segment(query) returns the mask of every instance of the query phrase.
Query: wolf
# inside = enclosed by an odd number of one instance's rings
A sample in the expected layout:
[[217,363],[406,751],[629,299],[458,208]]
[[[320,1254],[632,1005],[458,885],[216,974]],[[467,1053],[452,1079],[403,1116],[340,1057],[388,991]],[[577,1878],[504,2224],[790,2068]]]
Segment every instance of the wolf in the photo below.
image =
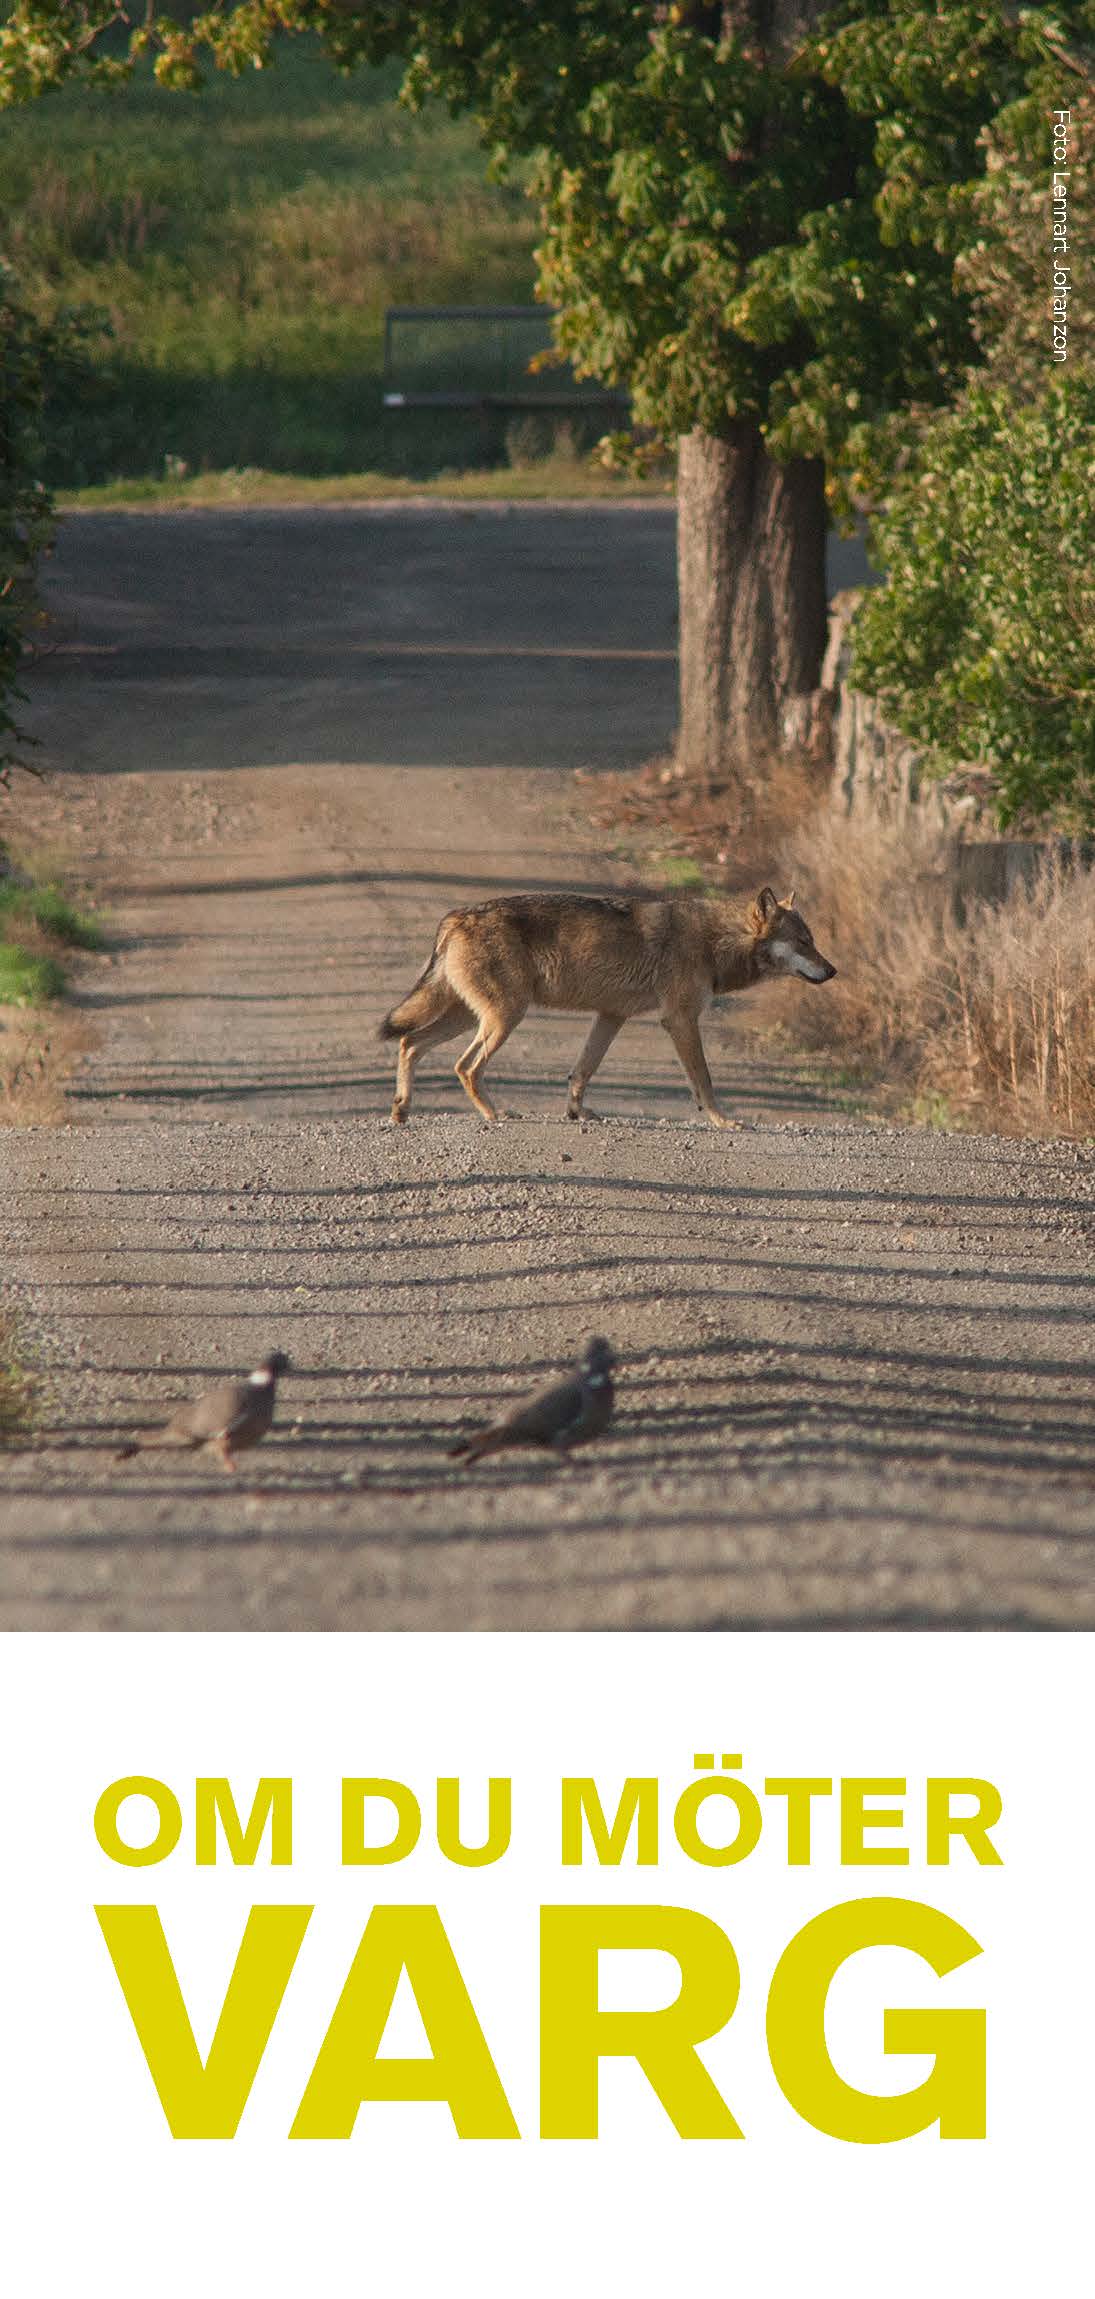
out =
[[567,1116],[578,1120],[587,1086],[625,1021],[655,1010],[684,1067],[698,1107],[716,1128],[734,1123],[717,1106],[700,1034],[700,1013],[714,999],[748,987],[768,975],[792,974],[817,985],[832,980],[837,969],[821,955],[791,893],[782,903],[766,885],[743,917],[732,899],[638,893],[614,895],[574,894],[501,897],[452,911],[441,920],[427,967],[380,1026],[380,1038],[400,1040],[392,1123],[403,1124],[410,1115],[414,1066],[422,1052],[470,1029],[474,1033],[454,1069],[480,1117],[493,1124],[499,1114],[483,1087],[482,1073],[531,1006],[595,1015],[592,1028],[568,1082]]

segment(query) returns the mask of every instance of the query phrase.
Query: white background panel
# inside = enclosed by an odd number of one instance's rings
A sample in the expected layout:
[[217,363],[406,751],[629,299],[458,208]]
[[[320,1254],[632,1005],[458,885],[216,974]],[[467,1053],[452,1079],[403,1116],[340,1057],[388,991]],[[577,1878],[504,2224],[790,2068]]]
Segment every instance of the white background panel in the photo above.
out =
[[[1090,1639],[1085,1637],[10,1636],[3,1657],[7,1856],[2,1908],[4,2239],[23,2296],[104,2289],[117,2299],[228,2295],[477,2293],[483,2299],[657,2293],[907,2295],[1078,2289],[1086,2277],[1095,1986],[1091,1978]],[[679,1904],[711,1915],[732,1938],[743,1976],[739,2010],[701,2055],[746,2135],[741,2142],[681,2142],[634,2062],[603,2064],[598,2142],[538,2140],[538,1910],[543,1901]],[[885,2006],[986,2006],[989,2024],[989,2138],[943,2143],[935,2130],[894,2146],[857,2147],[822,2136],[794,2114],[768,2065],[763,2020],[771,1971],[797,1928],[835,1902],[872,1895],[918,1898],[967,1926],[984,1953],[942,1981],[902,1951],[875,1948],[844,1968],[831,1989],[827,2027],[834,2060],[849,2082],[880,2092],[911,2088],[929,2063],[882,2056]],[[461,2142],[442,2104],[367,2104],[349,2141],[290,2142],[287,2132],[373,1902],[436,1903],[522,2133],[519,2142]],[[158,1906],[196,2035],[206,2049],[249,1908],[257,1901],[313,1902],[316,1909],[235,2140],[172,2140],[92,1910],[97,1900]],[[684,1858],[671,1827],[697,1752],[741,1752],[746,1783],[781,1774],[906,1776],[909,1866],[841,1869],[836,1805],[816,1804],[811,1867],[787,1869],[785,1805],[769,1799],[761,1845],[741,1866],[709,1870]],[[594,1774],[609,1811],[627,1774],[657,1775],[663,1792],[658,1867],[563,1869],[559,1854],[559,1781],[565,1773]],[[254,1870],[193,1864],[193,1781],[227,1774],[246,1812],[260,1774],[294,1779],[294,1866],[271,1869],[267,1839]],[[419,1849],[399,1866],[340,1868],[340,1782],[344,1774],[392,1775],[416,1789],[426,1817]],[[91,1814],[110,1781],[137,1772],[169,1782],[184,1808],[183,1841],[163,1864],[135,1870],[110,1863],[95,1841]],[[924,1865],[922,1784],[928,1774],[987,1776],[1002,1789],[1001,1868],[980,1868],[960,1843],[947,1870]],[[467,1781],[466,1834],[480,1835],[489,1773],[513,1778],[513,1845],[494,1867],[463,1871],[440,1858],[429,1831],[437,1776]],[[662,1956],[604,1957],[602,2004],[657,2004],[675,1992],[675,1968]],[[401,1988],[384,2050],[419,2052],[422,2023]]]

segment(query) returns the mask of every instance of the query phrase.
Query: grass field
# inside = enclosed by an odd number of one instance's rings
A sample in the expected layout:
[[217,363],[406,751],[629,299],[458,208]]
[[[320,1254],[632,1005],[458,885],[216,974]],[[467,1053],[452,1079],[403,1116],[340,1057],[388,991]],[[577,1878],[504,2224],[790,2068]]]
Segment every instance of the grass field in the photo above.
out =
[[394,70],[340,78],[306,42],[291,41],[273,70],[235,80],[214,77],[199,95],[170,94],[147,79],[112,94],[69,89],[6,117],[0,147],[0,244],[41,312],[81,306],[103,313],[110,329],[94,340],[94,383],[57,405],[51,481],[64,487],[225,471],[332,475],[370,471],[419,476],[488,459],[502,442],[485,442],[474,418],[432,412],[386,416],[379,401],[383,314],[390,303],[532,301],[535,218],[518,187],[489,184],[473,127],[438,110],[416,119],[396,104]]
[[182,478],[127,478],[59,491],[58,502],[65,511],[200,509],[253,505],[358,504],[405,500],[506,501],[655,499],[673,495],[672,476],[662,475],[623,480],[584,458],[559,454],[527,465],[445,471],[440,476],[417,479],[376,470],[319,478],[252,468],[212,471]]

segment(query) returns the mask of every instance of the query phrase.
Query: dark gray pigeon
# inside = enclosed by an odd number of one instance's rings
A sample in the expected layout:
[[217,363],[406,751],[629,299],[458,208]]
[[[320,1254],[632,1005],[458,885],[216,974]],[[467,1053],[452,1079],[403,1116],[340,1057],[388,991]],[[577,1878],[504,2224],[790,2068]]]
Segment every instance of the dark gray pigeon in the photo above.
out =
[[597,1336],[588,1342],[579,1365],[569,1378],[541,1389],[527,1401],[451,1448],[451,1455],[469,1465],[491,1453],[511,1447],[536,1446],[562,1453],[593,1439],[605,1429],[613,1412],[614,1392],[611,1374],[616,1361],[609,1342]]
[[287,1355],[274,1351],[246,1380],[226,1381],[195,1400],[179,1406],[163,1428],[126,1445],[114,1457],[121,1462],[146,1449],[176,1449],[195,1450],[208,1445],[216,1449],[225,1469],[234,1470],[236,1453],[256,1445],[272,1426],[278,1377],[290,1367]]

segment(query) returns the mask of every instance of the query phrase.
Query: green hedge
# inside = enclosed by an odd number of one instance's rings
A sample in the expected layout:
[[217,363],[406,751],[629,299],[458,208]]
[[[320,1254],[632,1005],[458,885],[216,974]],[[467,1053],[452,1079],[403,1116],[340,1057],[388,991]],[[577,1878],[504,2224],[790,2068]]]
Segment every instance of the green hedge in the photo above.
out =
[[1018,404],[1004,386],[972,385],[956,407],[929,425],[913,464],[872,529],[872,551],[888,581],[866,599],[856,620],[853,683],[874,695],[899,728],[930,747],[930,764],[940,773],[975,762],[993,770],[1001,826],[1021,815],[1055,817],[1062,828],[1092,829],[1095,818],[1095,379],[1086,374],[1054,376],[1034,403]]

